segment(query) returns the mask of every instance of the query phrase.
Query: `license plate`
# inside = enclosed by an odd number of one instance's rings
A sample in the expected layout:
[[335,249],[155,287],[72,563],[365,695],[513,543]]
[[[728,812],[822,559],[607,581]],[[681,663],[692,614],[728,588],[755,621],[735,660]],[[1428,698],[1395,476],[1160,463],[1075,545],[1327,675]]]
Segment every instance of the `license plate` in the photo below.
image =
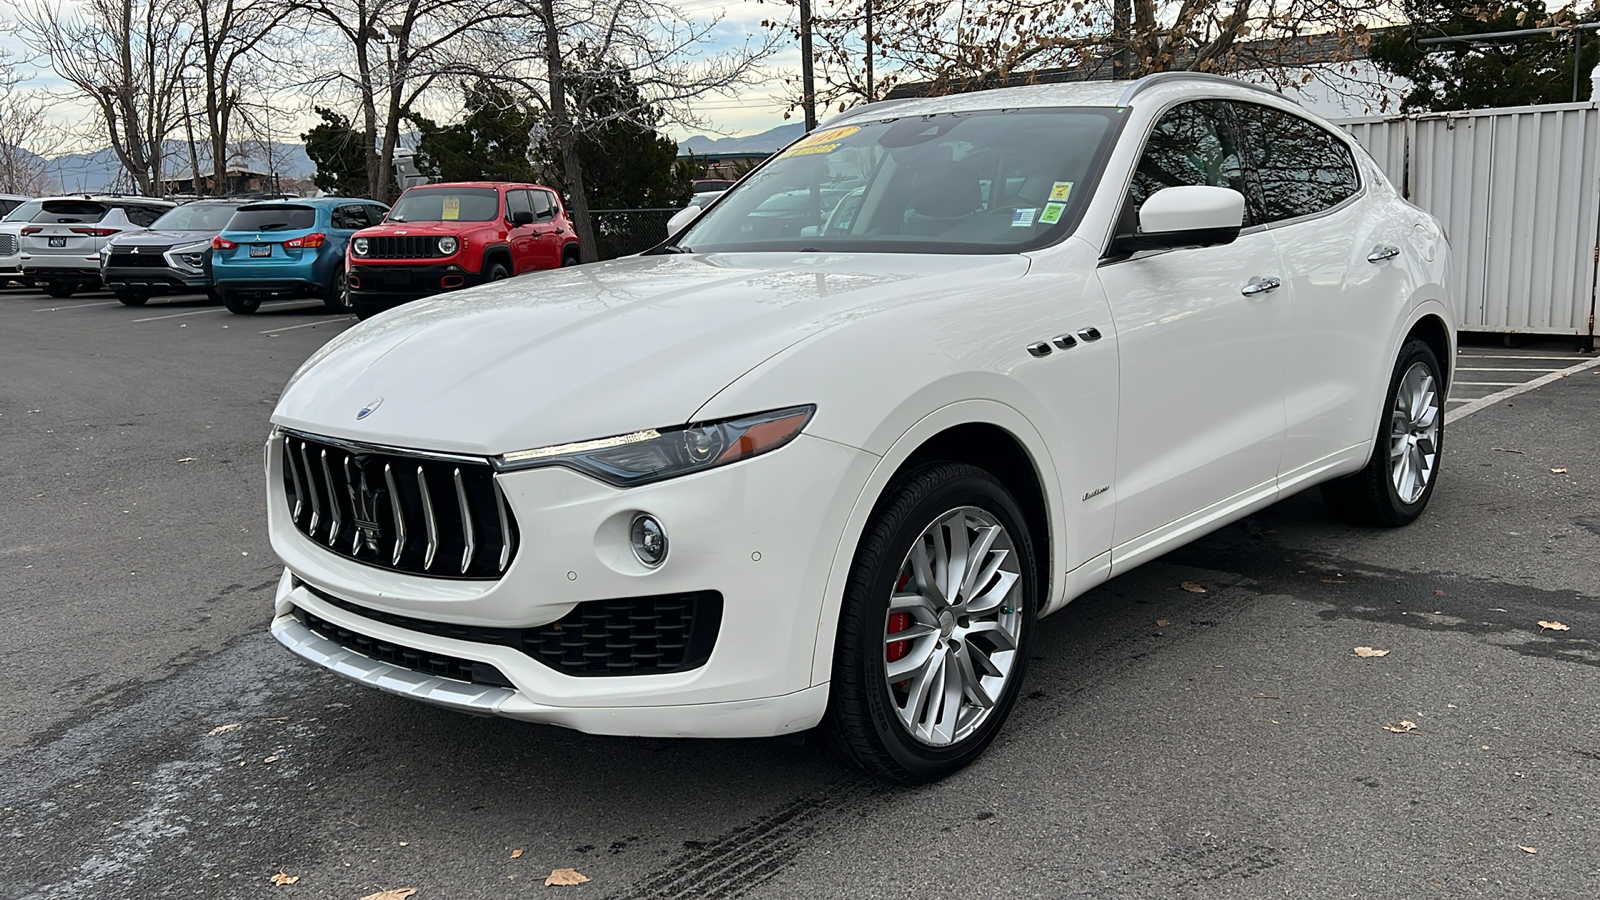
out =
[[249,256],[253,258],[264,257],[268,257],[272,254],[270,245],[260,244],[250,246]]
[[53,248],[66,248],[66,237],[50,237],[48,240],[48,247]]

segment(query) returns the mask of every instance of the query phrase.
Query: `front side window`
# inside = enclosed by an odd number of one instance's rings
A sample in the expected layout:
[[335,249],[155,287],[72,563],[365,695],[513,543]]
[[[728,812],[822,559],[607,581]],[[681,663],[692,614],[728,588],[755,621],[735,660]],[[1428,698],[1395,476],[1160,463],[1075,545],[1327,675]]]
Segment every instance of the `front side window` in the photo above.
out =
[[1262,210],[1264,221],[1270,222],[1318,213],[1338,204],[1356,193],[1359,188],[1359,181],[1350,149],[1345,143],[1315,123],[1284,111],[1251,103],[1234,103],[1235,110],[1252,173],[1255,205]]
[[491,188],[412,188],[405,192],[390,211],[387,219],[389,223],[459,221],[486,222],[500,218],[499,190]]
[[[1242,155],[1229,120],[1225,103],[1221,101],[1196,101],[1177,106],[1163,114],[1152,131],[1141,156],[1130,186],[1130,207],[1136,224],[1138,210],[1151,195],[1164,188],[1178,186],[1208,186],[1230,188],[1248,196],[1242,170]],[[1253,224],[1248,205],[1244,225]]]
[[1120,114],[1111,109],[1009,109],[890,118],[822,130],[787,148],[728,193],[678,237],[677,246],[698,252],[740,251],[1015,252],[1042,246],[1070,233],[1091,193]]
[[506,204],[507,218],[514,222],[517,212],[527,212],[531,214],[532,210],[527,190],[511,190],[506,193]]

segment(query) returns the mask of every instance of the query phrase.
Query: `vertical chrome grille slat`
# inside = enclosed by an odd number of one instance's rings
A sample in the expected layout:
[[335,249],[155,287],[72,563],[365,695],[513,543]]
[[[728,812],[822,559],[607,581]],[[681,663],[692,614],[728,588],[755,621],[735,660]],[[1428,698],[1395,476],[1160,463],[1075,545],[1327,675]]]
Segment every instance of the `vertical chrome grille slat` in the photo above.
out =
[[274,492],[281,497],[278,515],[288,514],[293,529],[336,556],[373,568],[440,579],[496,580],[509,570],[519,551],[520,535],[509,494],[503,489],[498,475],[487,459],[393,449],[284,429],[278,434],[284,456]]
[[306,534],[314,539],[321,520],[322,511],[319,496],[318,486],[316,485],[308,454],[309,445],[303,438],[300,443],[300,455],[307,477],[307,491],[312,507],[312,513]]
[[330,509],[331,524],[327,542],[330,547],[334,545],[341,529],[342,519],[332,474],[328,464],[327,450],[323,449],[320,455],[320,462],[323,473],[326,479],[326,486]]
[[511,536],[506,502],[497,477],[491,481],[494,491],[499,521],[499,530],[501,541],[501,548],[498,560],[498,570],[503,573],[508,565],[512,549]]
[[430,570],[439,545],[437,524],[423,466],[418,464],[417,471],[417,480],[424,512],[427,538],[427,542],[423,567],[425,572]]
[[462,478],[461,471],[458,467],[453,470],[453,480],[458,501],[463,533],[464,547],[460,570],[463,575],[469,570],[476,548],[475,532],[467,493]]
[[285,467],[289,472],[293,482],[295,497],[290,514],[292,523],[298,525],[301,513],[305,505],[304,498],[304,490],[290,444],[290,438],[284,437],[282,441],[283,451],[283,460]]
[[385,462],[384,469],[385,479],[390,494],[391,506],[394,518],[396,530],[396,537],[391,562],[391,566],[398,566],[405,548],[407,534],[405,522],[405,515],[401,504],[400,497],[393,474],[392,466]]

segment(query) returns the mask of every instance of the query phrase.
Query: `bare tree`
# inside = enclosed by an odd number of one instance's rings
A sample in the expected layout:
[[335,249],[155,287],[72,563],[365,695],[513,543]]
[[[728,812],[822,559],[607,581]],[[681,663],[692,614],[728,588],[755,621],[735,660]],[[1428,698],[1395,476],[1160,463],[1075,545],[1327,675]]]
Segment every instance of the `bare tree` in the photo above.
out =
[[[584,261],[594,261],[597,247],[578,149],[580,135],[619,121],[653,129],[664,122],[688,126],[704,124],[696,109],[696,102],[711,95],[724,95],[765,80],[759,66],[777,47],[770,34],[718,53],[703,52],[723,19],[692,20],[664,0],[514,0],[519,11],[476,55],[494,61],[493,69],[480,66],[473,72],[512,87],[523,100],[542,112],[558,156]],[[618,103],[608,91],[617,71],[627,72],[638,96],[631,103]]]
[[25,88],[26,77],[18,73],[8,55],[0,50],[0,192],[27,195],[41,195],[52,189],[45,156],[57,149],[53,140],[58,131],[47,120],[48,99],[42,93]]
[[87,101],[95,110],[117,158],[139,192],[157,197],[163,192],[162,177],[166,144],[182,119],[180,79],[191,46],[182,8],[176,0],[86,0],[72,5],[59,0],[22,0],[18,8],[17,34],[36,52],[48,58],[52,70],[70,86],[61,99]]
[[[198,81],[205,120],[205,132],[209,140],[209,159],[214,190],[226,191],[228,166],[237,118],[246,115],[246,93],[256,69],[265,61],[266,51],[288,49],[272,45],[291,8],[278,0],[182,0],[193,26],[192,38],[194,43],[193,64],[199,70]],[[195,171],[195,184],[198,193],[201,173]]]

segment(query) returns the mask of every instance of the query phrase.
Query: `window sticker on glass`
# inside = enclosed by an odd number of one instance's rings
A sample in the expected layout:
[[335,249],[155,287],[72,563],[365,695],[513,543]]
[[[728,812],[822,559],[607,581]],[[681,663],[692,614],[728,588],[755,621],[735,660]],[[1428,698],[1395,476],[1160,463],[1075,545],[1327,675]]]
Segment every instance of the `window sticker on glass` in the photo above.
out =
[[1035,216],[1037,212],[1037,208],[1026,208],[1013,210],[1012,227],[1031,227],[1034,223]]
[[1049,198],[1052,201],[1067,201],[1073,187],[1073,182],[1065,181],[1059,181],[1054,183]]
[[831,153],[839,148],[841,141],[861,130],[856,126],[846,126],[818,132],[805,138],[786,151],[783,155],[788,156],[822,155]]
[[1039,217],[1040,224],[1053,225],[1058,223],[1065,209],[1065,203],[1057,202],[1047,203]]
[[459,197],[453,196],[443,197],[442,206],[442,220],[451,221],[458,220],[460,215],[461,202]]

